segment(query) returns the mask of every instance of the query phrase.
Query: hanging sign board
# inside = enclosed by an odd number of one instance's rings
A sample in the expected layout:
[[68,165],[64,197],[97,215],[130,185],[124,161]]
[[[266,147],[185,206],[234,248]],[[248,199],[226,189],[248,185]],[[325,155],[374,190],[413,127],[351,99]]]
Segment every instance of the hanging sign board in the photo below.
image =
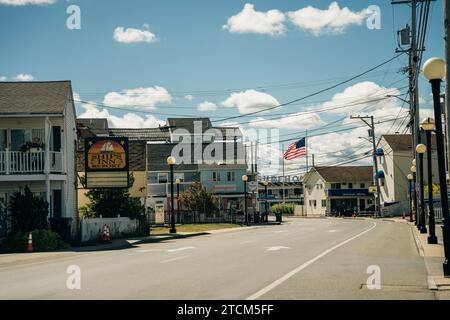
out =
[[369,193],[377,193],[377,186],[369,186]]
[[120,137],[95,137],[95,138],[85,138],[85,168],[86,186],[88,189],[99,188],[129,188],[129,165],[128,142],[128,138]]

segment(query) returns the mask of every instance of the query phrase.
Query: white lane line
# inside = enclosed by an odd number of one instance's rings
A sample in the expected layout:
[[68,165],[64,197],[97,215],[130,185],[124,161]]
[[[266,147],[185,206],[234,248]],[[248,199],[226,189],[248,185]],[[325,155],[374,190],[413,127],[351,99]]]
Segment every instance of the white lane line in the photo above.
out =
[[244,244],[253,243],[257,241],[255,240],[250,240],[248,241],[241,242],[238,244]]
[[340,230],[331,229],[333,230],[329,230],[328,232],[333,233],[335,233],[339,231]]
[[373,226],[366,230],[338,244],[328,249],[321,253],[317,256],[296,268],[280,278],[254,294],[248,297],[247,300],[253,300],[257,299],[278,286],[296,274],[323,257],[342,246],[369,232],[374,229],[378,225],[375,223],[373,223]]
[[266,250],[269,251],[277,251],[285,249],[291,249],[290,247],[278,246],[274,246],[272,247],[267,247]]
[[135,252],[140,253],[158,252],[160,252],[163,250],[161,249],[144,249],[140,250],[135,250]]
[[284,230],[277,230],[279,231],[274,231],[274,233],[285,233],[289,231]]
[[184,259],[189,257],[189,255],[185,255],[187,256],[182,256],[174,258],[161,261],[160,263],[165,264],[163,263],[168,263]]
[[180,248],[172,249],[167,250],[167,252],[177,252],[187,250],[195,249],[195,247],[184,247]]

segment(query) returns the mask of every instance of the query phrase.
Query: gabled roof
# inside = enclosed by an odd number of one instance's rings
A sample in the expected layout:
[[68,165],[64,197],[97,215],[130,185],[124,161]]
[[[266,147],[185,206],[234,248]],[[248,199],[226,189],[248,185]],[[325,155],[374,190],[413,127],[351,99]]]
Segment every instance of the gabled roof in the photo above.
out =
[[373,166],[332,166],[330,167],[315,167],[311,169],[319,173],[326,182],[337,182],[335,183],[344,182],[358,182],[373,181]]
[[177,129],[185,129],[191,133],[192,135],[194,132],[194,122],[200,122],[202,126],[202,132],[206,132],[205,131],[212,128],[212,126],[211,122],[209,118],[168,118],[167,121],[168,126],[172,127],[172,130]]
[[[384,135],[382,136],[389,146],[394,152],[404,151],[408,151],[412,152],[412,136],[409,134],[395,134],[391,135]],[[434,150],[436,150],[436,136],[433,134],[431,138],[432,148]]]
[[23,114],[63,114],[65,106],[71,97],[71,81],[49,81],[47,82],[0,82],[0,114],[6,115]]
[[127,137],[131,140],[154,141],[170,141],[170,134],[167,128],[163,127],[158,128],[133,128],[129,129],[119,128],[110,128],[108,131],[111,136],[118,136]]
[[108,122],[106,118],[77,118],[76,122],[78,126],[86,127],[92,130],[104,130],[108,129]]

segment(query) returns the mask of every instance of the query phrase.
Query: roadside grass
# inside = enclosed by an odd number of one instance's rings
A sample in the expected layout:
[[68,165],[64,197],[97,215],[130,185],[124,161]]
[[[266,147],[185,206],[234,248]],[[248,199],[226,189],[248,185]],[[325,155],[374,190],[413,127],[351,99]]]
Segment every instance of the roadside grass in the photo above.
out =
[[[177,225],[176,228],[177,232],[204,232],[214,230],[234,228],[242,227],[244,226],[239,224],[219,223],[213,224],[195,224]],[[170,231],[170,226],[165,227],[154,227],[150,229],[151,234],[168,234]]]

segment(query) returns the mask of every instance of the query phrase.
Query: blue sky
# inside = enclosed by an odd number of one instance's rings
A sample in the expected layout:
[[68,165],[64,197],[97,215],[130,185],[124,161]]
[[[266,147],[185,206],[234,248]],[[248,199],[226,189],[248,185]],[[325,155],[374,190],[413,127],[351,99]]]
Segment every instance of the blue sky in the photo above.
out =
[[[170,99],[162,99],[151,108],[126,105],[121,107],[142,117],[153,116],[146,124],[155,124],[169,116],[186,115],[209,116],[215,119],[239,115],[246,110],[270,103],[272,98],[281,103],[298,98],[363,71],[393,56],[396,47],[395,32],[409,22],[409,7],[405,5],[391,6],[390,1],[336,1],[341,11],[345,7],[356,15],[370,5],[378,5],[381,10],[381,30],[368,30],[365,19],[361,24],[350,24],[338,33],[326,30],[319,34],[295,25],[287,14],[311,6],[319,10],[327,10],[333,1],[269,1],[145,0],[87,0],[73,1],[53,0],[0,0],[0,80],[13,80],[20,74],[32,76],[35,81],[70,79],[81,100],[99,103],[107,101],[119,108],[121,103],[104,97],[109,93],[125,94],[124,90],[140,88],[164,88]],[[406,56],[392,62],[367,76],[298,104],[272,111],[272,114],[299,112],[333,105],[333,95],[343,93],[345,89],[364,81],[370,81],[387,90],[404,86],[407,82],[397,70],[406,65]],[[225,29],[228,19],[242,12],[246,3],[252,4],[255,12],[266,13],[270,10],[275,10],[284,17],[282,34],[259,33],[252,30],[233,32],[230,25]],[[443,56],[443,30],[442,1],[437,1],[433,6],[424,60],[432,56]],[[112,35],[118,27],[138,29],[156,37],[156,41],[125,43],[116,41]],[[66,26],[66,8],[73,3],[81,8],[81,30],[69,30]],[[310,120],[299,117],[297,125],[269,122],[267,126],[279,128],[281,135],[298,132],[309,126],[303,125]],[[310,129],[346,116],[348,112],[319,113]],[[271,96],[236,96],[228,102],[228,108],[222,104],[234,93],[241,93],[251,89]],[[421,81],[421,95],[427,108],[430,90],[425,82]],[[107,115],[119,118],[131,112],[108,108]],[[213,103],[217,109],[202,112],[197,109],[199,104],[204,102]],[[259,116],[270,117],[271,113],[263,113],[256,116],[238,119],[232,122],[247,122]],[[317,146],[317,154],[324,153],[324,162],[335,159]],[[34,1],[55,2],[47,5],[33,5]],[[364,95],[366,86],[353,88]],[[255,100],[263,99],[259,105],[248,107]],[[88,109],[78,104],[79,115]],[[89,115],[102,115],[102,107]],[[243,129],[260,128],[243,124]],[[190,101],[184,97],[190,94],[195,98]],[[387,114],[379,114],[380,122]],[[22,1],[24,5],[10,5]],[[360,140],[353,145],[357,150]],[[332,139],[350,138],[338,136]],[[133,117],[127,123],[133,123]]]

